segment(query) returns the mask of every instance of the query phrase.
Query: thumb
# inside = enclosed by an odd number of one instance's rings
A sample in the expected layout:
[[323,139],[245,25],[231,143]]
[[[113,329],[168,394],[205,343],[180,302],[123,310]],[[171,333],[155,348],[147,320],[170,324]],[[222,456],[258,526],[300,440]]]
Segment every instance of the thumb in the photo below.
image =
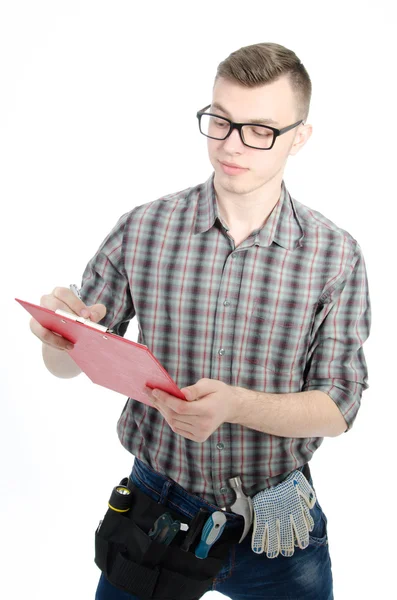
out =
[[90,312],[90,319],[95,322],[98,322],[102,320],[105,316],[107,312],[105,305],[101,304],[96,304],[89,307],[88,308]]
[[189,386],[181,389],[180,391],[185,395],[186,400],[191,401],[192,401],[196,400],[197,396],[194,384],[193,386]]
[[204,396],[213,392],[215,392],[219,389],[219,385],[227,385],[218,381],[207,378],[202,378],[193,385],[182,388],[180,390],[184,393],[187,400],[192,401],[198,400]]

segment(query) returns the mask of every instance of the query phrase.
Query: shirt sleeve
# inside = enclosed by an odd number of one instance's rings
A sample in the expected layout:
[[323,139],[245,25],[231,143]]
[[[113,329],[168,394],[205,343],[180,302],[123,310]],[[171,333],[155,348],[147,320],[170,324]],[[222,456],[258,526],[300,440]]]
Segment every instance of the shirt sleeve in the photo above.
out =
[[123,249],[125,224],[131,212],[122,216],[101,244],[95,254],[88,263],[83,274],[80,292],[82,301],[88,306],[100,303],[105,305],[107,310],[106,315],[99,323],[113,330],[116,335],[124,336],[130,321],[135,315],[135,311],[132,299],[130,285],[125,266]]
[[351,428],[360,407],[362,392],[369,387],[367,367],[362,347],[370,332],[371,320],[371,310],[365,261],[360,246],[354,240],[354,246],[344,274],[320,299],[317,309],[312,331],[305,372],[305,381],[302,391],[311,390],[321,390],[331,397],[338,407],[347,424],[346,432]]

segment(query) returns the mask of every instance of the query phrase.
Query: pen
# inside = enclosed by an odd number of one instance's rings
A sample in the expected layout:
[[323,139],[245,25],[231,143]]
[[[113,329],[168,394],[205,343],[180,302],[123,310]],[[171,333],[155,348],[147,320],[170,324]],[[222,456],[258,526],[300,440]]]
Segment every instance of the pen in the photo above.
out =
[[75,284],[72,284],[69,286],[71,291],[81,300],[81,296],[79,290]]
[[[82,300],[78,287],[74,284],[70,284],[69,289],[81,300]],[[110,333],[114,333],[114,330],[112,329],[107,328],[107,332]],[[86,321],[91,322],[90,318],[87,318]]]

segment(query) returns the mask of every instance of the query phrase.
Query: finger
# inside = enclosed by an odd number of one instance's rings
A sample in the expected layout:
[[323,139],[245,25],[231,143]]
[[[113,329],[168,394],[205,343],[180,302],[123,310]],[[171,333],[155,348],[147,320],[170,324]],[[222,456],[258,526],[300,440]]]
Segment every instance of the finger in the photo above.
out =
[[309,545],[309,535],[307,527],[305,520],[302,516],[297,523],[293,518],[292,522],[296,539],[296,544],[299,548],[304,549]]
[[[80,315],[86,318],[90,317],[90,311],[86,304],[75,295],[72,290],[64,287],[55,287],[52,293],[54,300],[50,297],[49,302],[56,307],[48,306],[53,310],[60,309],[67,310],[71,310],[76,314]],[[63,307],[58,304],[62,304],[65,308],[61,308]]]
[[181,435],[181,436],[191,440],[192,441],[197,441],[194,435],[190,432],[186,430],[177,428],[174,428],[173,431],[179,435]]
[[288,557],[292,556],[294,553],[294,530],[292,524],[292,515],[288,515],[288,516],[283,523],[282,528],[280,535],[280,552],[283,556]]
[[303,504],[302,509],[303,507],[304,514],[304,518],[305,518],[308,529],[309,532],[313,530],[314,526],[314,521],[309,508],[305,505],[307,504]]
[[193,416],[197,416],[199,413],[197,409],[197,402],[187,402],[186,400],[182,400],[163,391],[159,391],[159,398],[153,397],[153,401],[156,405],[163,406],[167,409],[170,409],[176,413],[186,415]]
[[193,434],[195,430],[195,423],[186,419],[182,419],[177,417],[174,417],[173,422],[177,427],[181,427],[188,430]]
[[278,518],[275,523],[269,528],[268,535],[268,546],[266,554],[268,558],[276,558],[279,553],[280,548],[279,547],[279,543],[277,523]]
[[295,478],[299,481],[297,488],[299,493],[305,501],[309,508],[311,508],[315,505],[316,497],[315,492],[302,472],[297,471]]
[[179,418],[178,419],[179,415],[173,411],[166,408],[160,406],[156,404],[155,407],[162,415],[172,429],[176,432],[176,428],[184,431],[188,433],[192,436],[194,436],[194,424],[184,419]]
[[174,432],[193,441],[197,441],[194,433],[194,429],[192,424],[188,423],[178,420],[172,418],[167,415],[165,411],[156,406],[157,409]]
[[65,351],[71,348],[67,347],[72,343],[62,336],[55,334],[49,330],[45,328],[39,323],[34,319],[32,318],[30,322],[30,328],[33,334],[44,343],[56,349]]
[[196,428],[195,428],[193,423],[184,421],[176,418],[169,418],[165,417],[167,421],[175,432],[177,428],[178,429],[183,430],[194,436],[196,435]]
[[167,421],[172,427],[180,427],[184,429],[188,429],[193,435],[194,427],[194,423],[186,419],[182,418],[173,411],[171,411],[163,407],[155,406]]
[[89,310],[87,306],[79,299],[75,296],[72,291],[64,288],[55,288],[55,290],[63,290],[67,293],[68,292],[74,296],[74,299],[69,300],[69,303],[65,298],[66,294],[62,292],[58,293],[60,295],[54,295],[54,293],[42,296],[40,300],[40,306],[47,308],[54,311],[54,312],[59,309],[67,312],[71,312],[78,315],[83,316],[82,311],[83,309],[88,311],[89,316]]
[[89,318],[93,321],[98,322],[102,320],[105,316],[107,314],[107,310],[104,304],[96,304],[89,307],[87,308],[90,312],[90,316]]
[[152,397],[153,406],[165,417],[167,421],[170,421],[174,419],[177,413],[176,413],[162,404],[156,401]]
[[251,547],[254,553],[263,553],[266,546],[267,538],[267,527],[262,524],[260,524],[255,511],[254,513],[253,532],[252,534]]

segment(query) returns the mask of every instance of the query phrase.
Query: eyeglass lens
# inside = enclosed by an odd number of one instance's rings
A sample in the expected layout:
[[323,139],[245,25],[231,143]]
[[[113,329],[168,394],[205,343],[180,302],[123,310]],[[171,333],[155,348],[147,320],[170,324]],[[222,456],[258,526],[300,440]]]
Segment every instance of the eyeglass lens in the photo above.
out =
[[[244,125],[242,128],[242,136],[245,143],[250,146],[257,148],[266,149],[272,147],[274,132],[270,129],[264,126]],[[230,123],[221,117],[215,117],[204,113],[201,117],[201,124],[200,122],[201,132],[205,135],[220,140],[225,139],[230,129]]]

